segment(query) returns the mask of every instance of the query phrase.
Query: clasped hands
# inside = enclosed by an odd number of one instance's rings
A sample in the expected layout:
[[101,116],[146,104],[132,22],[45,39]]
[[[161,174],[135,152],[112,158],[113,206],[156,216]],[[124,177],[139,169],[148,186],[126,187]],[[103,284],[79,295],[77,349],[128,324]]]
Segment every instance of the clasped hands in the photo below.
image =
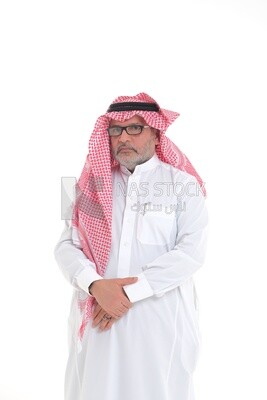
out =
[[[114,322],[115,322],[125,314],[127,313],[132,306],[132,304],[128,298],[123,288],[124,285],[132,284],[137,282],[138,278],[136,277],[126,277],[128,278],[106,279],[101,279],[93,282],[93,283],[90,287],[90,292],[95,298],[97,303],[94,309],[93,316],[93,321],[92,326],[94,327],[99,326],[99,330],[106,330],[110,329]],[[107,313],[112,319],[102,319]]]

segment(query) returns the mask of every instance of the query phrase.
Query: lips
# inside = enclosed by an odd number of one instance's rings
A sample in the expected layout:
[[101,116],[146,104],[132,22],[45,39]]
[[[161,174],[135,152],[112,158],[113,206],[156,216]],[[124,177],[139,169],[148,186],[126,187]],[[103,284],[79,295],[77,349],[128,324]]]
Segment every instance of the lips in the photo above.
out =
[[117,152],[119,153],[120,152],[124,152],[131,151],[134,149],[126,148],[122,148]]

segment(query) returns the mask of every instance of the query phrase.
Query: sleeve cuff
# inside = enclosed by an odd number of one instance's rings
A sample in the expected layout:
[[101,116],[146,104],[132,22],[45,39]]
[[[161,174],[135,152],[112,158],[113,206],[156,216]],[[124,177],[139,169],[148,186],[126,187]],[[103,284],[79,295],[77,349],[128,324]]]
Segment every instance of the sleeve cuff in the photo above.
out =
[[143,272],[142,274],[137,275],[138,279],[139,280],[135,283],[130,285],[123,286],[123,288],[129,299],[133,303],[138,301],[153,296],[154,293]]
[[92,282],[98,280],[103,279],[93,268],[89,267],[87,267],[77,275],[76,280],[77,285],[83,290],[91,297],[93,297],[89,292],[89,290],[88,289]]

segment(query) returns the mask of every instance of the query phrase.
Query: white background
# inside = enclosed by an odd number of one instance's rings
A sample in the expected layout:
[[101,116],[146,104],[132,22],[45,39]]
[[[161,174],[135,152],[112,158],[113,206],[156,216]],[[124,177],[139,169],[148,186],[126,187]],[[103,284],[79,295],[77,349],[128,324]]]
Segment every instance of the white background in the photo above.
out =
[[63,228],[60,216],[60,184],[62,176],[79,176],[85,160],[89,137],[96,119],[118,95],[132,95],[144,91],[156,99],[162,107],[180,112],[181,116],[169,130],[169,136],[189,158],[206,183],[210,221],[210,236],[206,264],[195,276],[200,305],[200,321],[203,343],[195,378],[196,400],[266,399],[267,328],[265,324],[267,299],[266,292],[266,175],[264,139],[266,135],[267,84],[266,73],[267,4],[265,0],[163,1],[84,1],[34,0],[0,2],[1,72],[0,106],[1,114],[1,191],[0,370],[0,400],[32,400],[63,399],[64,372],[67,359],[67,321],[72,290],[61,274],[54,260],[53,250]]

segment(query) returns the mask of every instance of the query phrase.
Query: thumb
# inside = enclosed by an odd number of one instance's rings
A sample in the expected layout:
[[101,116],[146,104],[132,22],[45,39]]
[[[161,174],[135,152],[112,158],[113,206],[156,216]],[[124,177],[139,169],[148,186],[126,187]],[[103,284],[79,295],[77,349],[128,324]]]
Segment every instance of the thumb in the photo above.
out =
[[138,278],[136,277],[128,277],[126,278],[120,278],[118,283],[122,286],[132,284],[137,282],[138,280]]

